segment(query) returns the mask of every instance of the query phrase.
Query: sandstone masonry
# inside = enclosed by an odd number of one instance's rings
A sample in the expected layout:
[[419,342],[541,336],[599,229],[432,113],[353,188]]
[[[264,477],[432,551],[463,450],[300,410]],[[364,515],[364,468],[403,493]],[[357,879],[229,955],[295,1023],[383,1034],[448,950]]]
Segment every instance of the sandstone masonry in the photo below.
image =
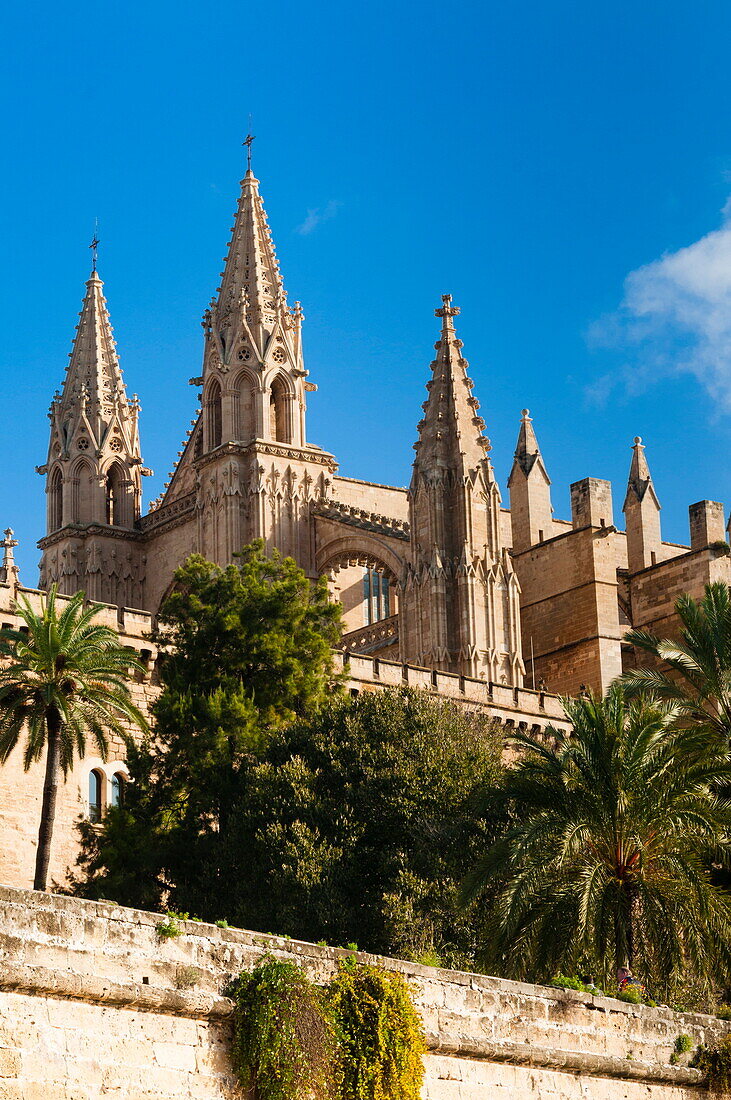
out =
[[[92,1100],[105,1095],[121,1100],[230,1100],[240,1097],[229,1062],[232,1004],[223,993],[229,978],[253,967],[265,953],[300,963],[315,980],[327,980],[345,951],[254,933],[185,921],[180,938],[161,941],[155,931],[158,916],[112,905],[0,888],[0,1096],[5,1100]],[[695,1042],[718,1043],[730,1026],[712,1017],[627,1005],[619,1001],[363,955],[363,959],[402,972],[409,980],[424,1024],[428,1050],[423,1100],[687,1100],[705,1094],[699,1072],[669,1061],[677,1034],[689,1034]]]

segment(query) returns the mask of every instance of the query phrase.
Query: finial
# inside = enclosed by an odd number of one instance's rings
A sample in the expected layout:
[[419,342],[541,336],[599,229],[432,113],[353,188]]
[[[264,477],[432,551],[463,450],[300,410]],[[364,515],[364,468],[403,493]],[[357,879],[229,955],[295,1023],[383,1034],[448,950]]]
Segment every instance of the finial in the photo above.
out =
[[529,409],[525,408],[526,409],[523,409],[521,414],[523,420],[530,420]]
[[4,550],[2,564],[0,567],[0,583],[14,585],[19,584],[19,569],[14,560],[14,548],[18,546],[18,541],[13,538],[14,531],[9,526],[4,533],[5,537],[1,544]]
[[[252,158],[252,145],[256,136],[249,132],[246,137],[242,145],[247,148],[247,170],[251,172]],[[250,128],[251,126],[251,115],[250,117]]]
[[92,252],[92,273],[94,274],[97,272],[98,246],[100,242],[98,236],[98,218],[95,218],[95,228],[93,237],[89,247]]
[[446,318],[449,317],[454,317],[460,313],[460,309],[451,305],[452,301],[452,297],[451,294],[445,294],[441,296],[443,305],[440,309],[435,310],[435,316]]
[[636,436],[635,438],[634,436],[634,441],[633,446],[642,445],[642,439],[640,436]]

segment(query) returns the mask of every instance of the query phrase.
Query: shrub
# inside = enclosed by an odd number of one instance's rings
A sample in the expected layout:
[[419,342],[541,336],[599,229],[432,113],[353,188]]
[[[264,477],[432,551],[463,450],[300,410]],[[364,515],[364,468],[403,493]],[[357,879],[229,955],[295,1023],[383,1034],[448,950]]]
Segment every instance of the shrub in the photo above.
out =
[[727,1096],[731,1091],[731,1034],[723,1038],[717,1047],[709,1047],[703,1044],[699,1046],[690,1064],[705,1074],[709,1091],[720,1096]]
[[637,1005],[642,1003],[642,996],[640,988],[630,987],[617,994],[617,999],[626,1003]]
[[576,977],[570,977],[562,974],[558,974],[548,983],[550,987],[561,989],[569,989],[587,993],[593,995],[600,996],[604,996],[604,991],[592,983],[588,983]]
[[182,966],[177,968],[175,978],[175,985],[176,989],[181,990],[190,989],[198,983],[201,977],[201,971],[192,966]]
[[277,961],[269,955],[250,974],[241,976],[232,992],[236,1005],[234,1018],[235,1030],[232,1054],[233,1064],[242,1085],[260,1100],[329,1100],[336,1088],[336,1042],[332,1024],[323,994],[295,963]]
[[726,1020],[731,1020],[731,1005],[727,1004],[720,1004],[717,1009],[715,1014],[719,1019]]
[[676,1037],[674,1045],[674,1050],[676,1054],[681,1054],[686,1053],[692,1050],[694,1045],[693,1040],[688,1034],[681,1034]]
[[173,911],[168,911],[165,920],[159,922],[156,926],[156,932],[159,938],[163,939],[170,938],[175,938],[183,934],[179,922],[184,921],[188,919],[188,913],[177,913]]
[[407,982],[401,974],[358,963],[351,959],[341,963],[329,987],[329,998],[340,1040],[340,1071],[342,1100],[418,1100],[424,1075],[423,1058],[425,1046],[420,1018],[413,1004]]

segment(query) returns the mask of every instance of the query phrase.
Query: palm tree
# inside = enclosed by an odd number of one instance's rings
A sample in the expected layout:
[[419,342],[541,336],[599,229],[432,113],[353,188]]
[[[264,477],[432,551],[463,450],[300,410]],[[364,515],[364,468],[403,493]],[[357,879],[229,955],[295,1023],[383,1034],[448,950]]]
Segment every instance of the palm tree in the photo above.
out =
[[663,662],[668,671],[655,667],[637,668],[623,677],[629,693],[635,695],[649,692],[657,698],[675,702],[682,717],[689,723],[699,724],[728,742],[731,737],[731,591],[725,582],[715,582],[706,585],[703,599],[699,602],[684,594],[675,602],[675,611],[682,625],[681,640],[662,640],[644,630],[631,630],[625,636],[626,641]]
[[146,720],[132,702],[127,682],[130,671],[144,669],[133,653],[120,644],[118,635],[111,628],[93,621],[99,609],[95,605],[84,609],[84,593],[74,595],[59,614],[54,584],[38,614],[24,598],[15,606],[26,628],[0,631],[0,736],[0,763],[5,763],[25,730],[24,766],[26,771],[46,753],[46,764],[34,883],[34,889],[46,890],[58,790],[61,773],[65,779],[76,757],[85,755],[87,737],[91,736],[102,759],[106,759],[109,731],[128,739],[130,723],[145,731]]
[[613,685],[604,699],[590,696],[563,701],[572,731],[548,730],[544,741],[520,733],[511,739],[521,755],[500,784],[486,792],[481,809],[486,815],[509,813],[508,826],[463,885],[464,904],[483,898],[484,944],[481,962],[504,976],[541,980],[588,965],[607,982],[617,965],[634,967],[649,980],[662,984],[687,968],[706,980],[728,974],[731,963],[731,901],[711,883],[704,857],[710,846],[727,847],[731,818],[731,806],[716,793],[717,783],[731,779],[731,754],[726,744],[709,753],[707,739],[675,725],[675,708],[640,698],[628,702],[620,684]]

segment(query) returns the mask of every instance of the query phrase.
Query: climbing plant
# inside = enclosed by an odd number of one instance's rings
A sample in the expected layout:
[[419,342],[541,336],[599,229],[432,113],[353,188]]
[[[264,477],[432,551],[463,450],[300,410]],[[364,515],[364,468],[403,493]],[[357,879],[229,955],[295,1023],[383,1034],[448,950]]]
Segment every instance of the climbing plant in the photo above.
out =
[[337,1095],[337,1072],[336,1039],[328,1005],[322,992],[295,963],[281,962],[267,955],[251,974],[240,976],[232,992],[235,1000],[235,1029],[232,1056],[234,1067],[242,1084],[256,1100],[333,1100]]
[[424,1075],[423,1058],[425,1046],[420,1018],[413,1004],[407,982],[401,974],[348,960],[340,965],[328,988],[328,995],[339,1038],[339,1063],[340,1093],[342,1100],[418,1100]]

